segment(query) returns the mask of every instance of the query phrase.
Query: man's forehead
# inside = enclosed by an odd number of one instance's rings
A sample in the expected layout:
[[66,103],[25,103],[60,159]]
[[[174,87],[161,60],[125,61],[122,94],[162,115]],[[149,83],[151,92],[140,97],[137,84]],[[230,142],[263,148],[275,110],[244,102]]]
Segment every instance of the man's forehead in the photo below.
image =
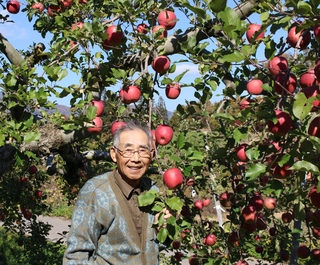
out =
[[148,135],[143,131],[139,129],[136,130],[132,130],[124,131],[120,134],[119,140],[120,144],[125,145],[143,145],[148,144]]

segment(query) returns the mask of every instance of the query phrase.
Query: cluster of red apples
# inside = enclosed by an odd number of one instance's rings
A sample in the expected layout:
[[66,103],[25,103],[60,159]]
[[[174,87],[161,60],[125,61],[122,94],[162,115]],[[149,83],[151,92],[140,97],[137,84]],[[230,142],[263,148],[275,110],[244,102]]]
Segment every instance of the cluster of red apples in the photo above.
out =
[[103,122],[101,118],[102,113],[103,115],[104,109],[104,104],[102,100],[98,99],[93,99],[90,104],[92,106],[96,107],[96,116],[91,122],[92,124],[89,128],[88,126],[88,131],[93,134],[99,134],[103,129]]

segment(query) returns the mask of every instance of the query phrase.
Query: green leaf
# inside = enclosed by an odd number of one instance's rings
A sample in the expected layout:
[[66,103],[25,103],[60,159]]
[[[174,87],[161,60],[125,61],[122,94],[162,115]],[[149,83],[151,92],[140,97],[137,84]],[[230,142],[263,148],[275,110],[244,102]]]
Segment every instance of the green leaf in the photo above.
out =
[[298,12],[304,14],[309,14],[309,15],[313,13],[312,11],[312,7],[305,1],[299,1],[297,5]]
[[41,135],[41,133],[35,132],[29,132],[25,134],[24,138],[24,142],[27,143],[34,141],[36,141],[40,139]]
[[234,117],[226,113],[216,113],[211,116],[214,118],[219,118],[223,119],[227,121],[233,121],[235,120]]
[[154,203],[154,202],[156,198],[156,194],[157,192],[153,190],[151,190],[138,196],[138,205],[141,207],[148,206]]
[[257,179],[259,175],[266,172],[266,165],[262,164],[255,164],[249,168],[246,172],[245,174],[245,178],[249,180],[253,180]]
[[179,149],[182,149],[185,144],[185,137],[183,133],[180,133],[178,136],[177,141],[177,145]]
[[89,106],[86,111],[86,116],[89,120],[93,120],[96,116],[97,111],[97,107],[95,106]]
[[68,71],[65,69],[61,69],[63,70],[59,71],[58,76],[58,80],[60,81],[65,77],[68,75]]
[[233,133],[233,137],[238,144],[240,142],[247,137],[247,130],[243,130],[243,129],[236,128]]
[[207,84],[211,87],[212,91],[215,91],[217,89],[218,85],[217,85],[216,81],[212,80],[207,80],[206,83]]
[[182,207],[183,207],[183,203],[181,199],[178,197],[173,197],[171,198],[167,198],[166,202],[170,209],[177,211],[181,211]]
[[202,18],[205,18],[206,16],[206,11],[204,9],[196,7],[193,4],[192,6],[188,0],[182,0],[181,3],[184,6]]
[[212,11],[213,12],[217,13],[224,10],[226,8],[227,0],[214,0],[210,1],[210,2],[209,6]]
[[243,61],[246,57],[243,53],[241,53],[238,51],[232,51],[234,52],[224,55],[222,55],[222,56],[218,58],[218,62],[222,63],[231,62],[239,62]]
[[292,170],[296,170],[306,172],[304,171],[311,172],[318,175],[320,172],[319,173],[319,168],[315,165],[307,161],[301,160],[303,161],[298,161],[292,165],[289,169]]
[[248,149],[247,151],[246,149],[246,154],[249,159],[249,160],[253,160],[258,159],[258,158],[260,154],[259,150],[255,149]]
[[197,160],[202,162],[205,156],[204,157],[204,153],[196,150],[193,151],[191,156],[188,156],[188,159],[191,160]]
[[267,184],[265,188],[263,189],[263,193],[268,194],[275,194],[276,196],[280,196],[283,190],[283,185],[281,181],[277,180],[273,179],[275,180],[270,180]]
[[294,205],[294,214],[296,219],[297,217],[297,219],[302,221],[305,220],[306,215],[305,211],[305,207],[303,203],[300,200],[298,203]]
[[167,229],[163,227],[163,228],[160,229],[157,235],[157,238],[160,243],[164,243],[168,235],[168,231]]
[[183,77],[189,70],[185,70],[185,71],[178,75],[174,78],[174,82],[178,82],[176,83],[180,82]]
[[260,14],[260,20],[262,21],[266,21],[270,16],[269,12],[264,12]]
[[310,98],[311,99],[307,99],[304,93],[302,92],[299,93],[298,92],[294,98],[293,111],[294,116],[300,120],[302,120],[306,118],[309,114],[312,108],[312,103],[314,99]]

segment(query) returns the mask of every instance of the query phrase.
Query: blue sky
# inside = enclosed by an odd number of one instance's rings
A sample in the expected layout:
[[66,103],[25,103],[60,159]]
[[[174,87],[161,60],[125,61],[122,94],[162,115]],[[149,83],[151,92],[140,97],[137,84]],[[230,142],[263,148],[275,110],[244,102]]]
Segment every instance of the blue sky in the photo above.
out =
[[[48,47],[49,46],[48,41],[51,39],[43,40],[38,32],[34,31],[32,27],[33,23],[29,22],[25,13],[21,12],[15,15],[9,13],[10,19],[14,21],[14,23],[10,23],[0,24],[0,33],[7,38],[16,49],[26,49],[35,42],[35,43],[42,42]],[[159,89],[160,95],[165,101],[167,109],[171,111],[175,110],[177,105],[180,104],[185,105],[186,100],[188,101],[193,100],[197,100],[194,96],[195,89],[191,87],[183,87],[180,96],[174,100],[166,98],[164,89]],[[195,78],[200,76],[198,72],[198,66],[190,63],[178,63],[175,74],[170,74],[169,77],[173,79],[177,75],[183,72],[186,68],[190,70],[181,81],[181,83],[191,83]],[[183,15],[177,14],[177,18],[181,19],[177,22],[175,29],[186,29],[188,26],[188,22]],[[74,83],[77,84],[80,77],[70,75],[62,81],[59,85],[66,86],[70,83]],[[217,95],[221,94],[221,88],[219,88],[214,93],[212,100],[213,102],[221,100],[221,97],[217,96]],[[70,98],[65,98],[63,99],[55,99],[58,104],[69,105]],[[175,55],[169,57],[174,62],[182,57]],[[119,90],[120,86],[116,86],[112,88],[115,91]],[[2,10],[1,14],[8,14],[6,10]],[[168,32],[169,35],[174,33],[174,29]]]

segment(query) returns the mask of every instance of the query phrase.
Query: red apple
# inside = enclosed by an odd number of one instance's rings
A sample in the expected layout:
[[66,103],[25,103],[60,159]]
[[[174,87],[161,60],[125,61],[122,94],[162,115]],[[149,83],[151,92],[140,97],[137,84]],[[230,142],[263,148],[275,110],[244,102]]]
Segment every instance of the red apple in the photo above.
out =
[[182,184],[184,179],[183,174],[179,168],[170,168],[164,172],[163,177],[164,184],[170,189],[175,189],[179,188]]
[[[297,26],[292,26],[294,27],[291,27],[288,33],[287,41],[291,47],[295,48],[304,49],[307,47],[311,40],[311,36],[310,31],[303,30],[298,32],[297,31]],[[298,42],[301,36],[300,46],[299,44],[298,46]]]
[[73,2],[73,0],[62,0],[64,1],[60,1],[61,5],[63,8],[67,8],[71,6],[72,6]]
[[305,246],[306,245],[302,245],[300,246],[299,246],[297,251],[298,255],[299,258],[306,259],[308,256],[309,258],[310,252],[310,251],[309,247]]
[[112,123],[111,130],[111,134],[114,135],[116,130],[117,130],[122,127],[127,125],[125,122],[121,121],[116,121]]
[[189,217],[190,215],[190,210],[189,206],[185,205],[183,207],[182,205],[181,215],[185,217]]
[[309,125],[308,130],[308,134],[312,136],[319,137],[320,139],[320,117],[318,116],[314,118]]
[[260,230],[265,230],[267,227],[267,225],[264,219],[260,217],[257,219],[256,225],[257,223],[257,229]]
[[266,175],[262,176],[264,177],[259,177],[259,182],[261,186],[266,186],[266,185],[269,181],[269,177]]
[[28,180],[28,178],[24,176],[22,176],[22,178],[21,176],[19,180],[20,184],[24,185],[27,184]]
[[220,204],[224,207],[231,207],[232,203],[233,200],[234,202],[234,194],[231,192],[224,192],[220,194],[219,198]]
[[32,8],[35,9],[39,10],[37,11],[41,13],[44,11],[44,7],[43,3],[39,3],[41,2],[32,4]]
[[158,24],[163,26],[168,30],[169,30],[175,27],[177,19],[176,16],[174,12],[170,10],[164,10],[160,12],[157,18]]
[[137,32],[143,34],[147,34],[148,30],[146,29],[148,29],[148,25],[144,23],[141,23],[137,26],[136,30]]
[[209,246],[213,246],[216,242],[217,241],[217,237],[213,234],[209,234],[204,240],[204,244]]
[[161,74],[167,72],[169,70],[170,66],[170,61],[168,57],[166,56],[158,56],[153,60],[151,65],[154,71]]
[[186,183],[187,186],[193,186],[195,182],[193,178],[189,178]]
[[315,74],[315,73],[314,69],[309,69],[309,70],[301,75],[300,78],[299,83],[300,81],[300,85],[302,88],[307,87],[309,87],[318,84]]
[[60,6],[52,4],[50,4],[48,8],[48,12],[49,16],[53,17],[57,14],[55,13],[60,13],[61,11],[61,10]]
[[274,227],[270,227],[269,230],[269,235],[271,236],[275,236],[277,231],[278,230]]
[[181,261],[182,257],[183,257],[183,253],[179,252],[175,252],[174,254],[175,258],[177,261]]
[[290,223],[292,221],[293,217],[292,213],[288,212],[284,212],[281,217],[282,221],[285,223]]
[[92,125],[86,130],[92,134],[96,134],[100,133],[103,129],[103,122],[101,118],[97,116],[98,117],[95,117],[92,121]]
[[174,249],[179,249],[181,244],[180,241],[174,241],[173,240],[172,245]]
[[196,200],[194,203],[195,208],[200,209],[198,210],[202,210],[204,206],[203,203],[203,201],[201,200]]
[[263,246],[259,245],[258,247],[257,245],[255,249],[256,253],[262,253],[263,251]]
[[230,246],[234,247],[239,245],[239,236],[237,231],[233,231],[228,235],[228,239],[227,241]]
[[248,145],[246,144],[240,144],[235,150],[236,155],[239,160],[243,162],[247,162],[248,161],[248,157],[246,155],[245,150]]
[[320,249],[318,248],[314,249],[312,249],[310,255],[313,260],[320,260]]
[[71,30],[82,29],[84,27],[84,23],[82,22],[77,22],[71,25]]
[[36,166],[34,165],[33,165],[29,167],[29,172],[30,174],[34,174],[38,171]]
[[189,265],[200,265],[200,262],[198,257],[194,255],[190,257],[189,260]]
[[280,257],[282,261],[288,261],[290,257],[290,254],[288,250],[283,249],[281,250],[280,251]]
[[318,226],[319,224],[320,226],[320,211],[318,210],[316,210],[312,215],[312,220],[314,224]]
[[0,221],[3,221],[4,220],[6,216],[2,209],[0,209]]
[[9,1],[8,1],[6,6],[9,13],[14,14],[15,14],[19,13],[20,9],[20,5],[19,1],[15,0],[11,0]]
[[282,136],[287,134],[291,128],[292,126],[292,121],[291,116],[287,113],[283,111],[279,110],[275,110],[275,111],[277,122],[275,123],[271,120],[268,121],[268,128],[270,132],[276,135]]
[[32,213],[28,210],[24,210],[23,213],[24,218],[28,219],[28,220],[32,218]]
[[166,38],[167,36],[167,30],[164,26],[160,25],[159,25],[152,27],[152,34],[153,38],[162,39],[162,38]]
[[242,216],[244,220],[245,223],[250,224],[256,223],[257,219],[257,212],[254,206],[250,205],[246,206],[242,209]]
[[268,163],[272,165],[270,169],[272,174],[274,178],[281,179],[285,179],[291,175],[292,171],[288,169],[291,167],[289,164],[283,164],[281,167],[278,163],[281,159],[283,155],[281,154],[277,154],[279,155],[271,155],[268,160]]
[[34,195],[35,197],[40,199],[42,197],[43,193],[41,190],[36,190],[34,193]]
[[246,261],[242,259],[238,261],[235,265],[248,265],[250,264]]
[[171,99],[175,99],[180,95],[181,89],[180,85],[176,83],[172,84],[168,84],[166,87],[165,93],[167,97],[167,98]]
[[95,100],[92,100],[90,104],[93,106],[95,106],[97,109],[96,116],[101,116],[103,114],[104,110],[104,104],[102,100],[98,100],[94,99]]
[[279,74],[275,76],[274,88],[276,92],[277,93],[281,95],[283,94],[286,95],[290,95],[294,93],[296,89],[297,85],[297,80],[296,76],[292,73],[288,74]]
[[311,111],[317,111],[320,107],[320,100],[316,99],[317,95],[320,94],[319,86],[317,85],[312,85],[314,86],[306,87],[302,88],[301,91],[302,92],[305,94],[306,98],[315,97],[314,101],[312,102],[313,108],[312,107]]
[[[262,41],[260,40],[264,38],[264,31],[261,31],[260,33],[261,27],[261,25],[257,24],[251,24],[248,26],[248,30],[246,31],[246,35],[248,42],[253,43],[255,43],[257,41]],[[255,38],[253,38],[256,32],[257,33],[260,32]]]
[[239,104],[241,110],[249,108],[251,103],[255,101],[254,100],[245,98],[241,100]]
[[249,200],[249,204],[254,206],[257,211],[261,211],[263,209],[264,205],[264,201],[261,195],[260,194],[256,194],[252,196]]
[[257,79],[253,79],[248,82],[246,87],[249,94],[254,95],[260,95],[263,91],[263,87],[262,89],[263,82],[261,80]]
[[140,99],[141,93],[141,92],[138,86],[128,86],[126,87],[121,89],[119,93],[120,98],[123,103],[128,104],[134,103],[138,101]]
[[208,198],[206,198],[202,200],[203,202],[203,204],[206,208],[210,203],[210,199]]
[[276,207],[276,200],[274,198],[268,197],[264,199],[264,207],[269,210],[274,210]]
[[160,145],[165,145],[169,143],[172,140],[173,136],[173,129],[168,125],[162,124],[157,127],[155,132],[156,142]]
[[251,234],[256,231],[257,227],[257,223],[256,222],[254,223],[250,223],[242,222],[241,224],[241,228],[245,230],[247,233]]
[[320,227],[313,227],[312,232],[313,236],[316,238],[320,238]]
[[[311,201],[312,204],[318,209],[320,209],[320,193],[317,192],[317,188],[318,187],[314,186],[309,193],[309,197]],[[316,213],[312,214],[315,215],[315,214]]]
[[110,25],[112,26],[108,26],[106,29],[107,38],[105,39],[106,43],[110,46],[115,46],[119,44],[122,41],[123,37],[123,33],[121,29],[121,28],[116,25]]
[[288,67],[288,62],[286,58],[282,56],[277,56],[272,59],[268,61],[268,68],[270,72],[273,76],[277,76],[276,75],[281,73],[283,74],[287,71]]

